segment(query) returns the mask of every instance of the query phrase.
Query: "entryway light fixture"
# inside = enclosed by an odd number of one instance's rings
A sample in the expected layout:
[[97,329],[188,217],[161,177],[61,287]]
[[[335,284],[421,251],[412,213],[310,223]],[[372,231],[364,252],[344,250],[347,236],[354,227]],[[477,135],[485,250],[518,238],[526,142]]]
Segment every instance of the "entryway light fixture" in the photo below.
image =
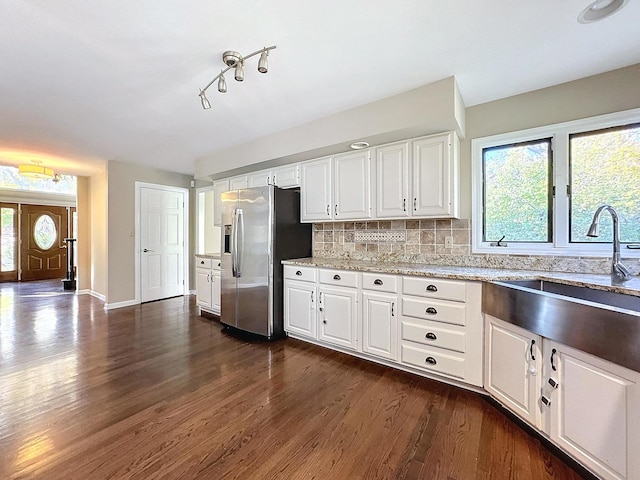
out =
[[53,178],[55,174],[53,169],[46,167],[42,166],[40,161],[35,160],[31,160],[32,164],[25,164],[19,165],[18,170],[21,175],[32,178],[39,179],[49,179]]
[[589,5],[579,14],[578,19],[579,23],[583,23],[583,24],[595,22],[603,19],[611,15],[623,7],[629,0],[595,0]]
[[224,94],[227,90],[227,86],[224,74],[231,69],[235,69],[234,76],[235,80],[240,82],[244,80],[244,64],[246,60],[258,54],[261,54],[258,64],[258,71],[261,73],[267,73],[268,69],[268,57],[269,51],[275,49],[276,46],[265,47],[248,55],[243,56],[236,51],[225,51],[222,56],[223,61],[227,66],[203,88],[200,91],[199,95],[203,109],[210,109],[211,105],[206,96],[206,90],[218,79],[218,91]]

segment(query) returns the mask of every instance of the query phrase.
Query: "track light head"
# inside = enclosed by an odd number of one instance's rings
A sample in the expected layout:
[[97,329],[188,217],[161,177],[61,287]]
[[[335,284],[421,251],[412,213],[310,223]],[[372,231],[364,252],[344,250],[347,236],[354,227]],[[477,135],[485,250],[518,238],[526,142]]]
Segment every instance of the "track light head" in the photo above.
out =
[[204,90],[202,90],[199,95],[201,100],[202,107],[206,110],[211,108],[211,105],[207,98]]
[[236,65],[234,77],[236,81],[241,82],[244,80],[244,76],[243,63],[241,62]]
[[261,55],[259,60],[258,67],[258,71],[261,73],[267,73],[268,71],[268,50],[264,50]]
[[226,81],[222,72],[219,77],[218,86],[218,91],[221,93],[226,93],[227,91],[227,86]]

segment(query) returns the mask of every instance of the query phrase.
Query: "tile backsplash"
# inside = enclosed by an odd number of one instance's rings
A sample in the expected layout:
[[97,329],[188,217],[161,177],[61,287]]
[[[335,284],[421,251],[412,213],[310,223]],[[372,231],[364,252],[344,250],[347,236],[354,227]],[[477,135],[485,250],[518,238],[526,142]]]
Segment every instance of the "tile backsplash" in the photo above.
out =
[[[421,263],[431,265],[443,265],[524,270],[554,271],[603,274],[610,273],[611,258],[552,256],[471,254],[471,228],[470,221],[466,219],[443,219],[441,220],[405,220],[350,222],[318,223],[313,225],[313,255],[318,257],[389,262]],[[624,263],[634,275],[640,274],[640,263],[635,259]],[[445,246],[445,237],[452,237],[452,247]]]

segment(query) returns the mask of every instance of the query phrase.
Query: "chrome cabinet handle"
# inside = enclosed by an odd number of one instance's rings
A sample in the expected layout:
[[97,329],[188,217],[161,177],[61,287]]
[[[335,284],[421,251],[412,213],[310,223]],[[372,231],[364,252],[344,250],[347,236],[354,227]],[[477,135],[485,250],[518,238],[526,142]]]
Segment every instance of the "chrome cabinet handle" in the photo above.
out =
[[295,273],[297,276],[301,276],[302,274],[303,273],[299,270]]
[[403,198],[403,211],[406,212],[406,198]]
[[342,279],[341,278],[340,275],[337,274],[333,276],[333,279],[338,281]]
[[558,351],[554,348],[552,351],[550,359],[551,366],[553,371],[556,371],[557,369],[557,368],[554,363],[554,357],[557,352]]
[[276,174],[274,174],[272,180],[272,185],[277,185],[276,176]]
[[395,316],[394,311],[395,302],[392,302],[391,307],[391,316],[393,317]]
[[437,310],[433,307],[428,307],[425,311],[426,314],[434,315],[437,314]]
[[431,284],[426,287],[427,292],[428,291],[433,292],[437,292],[438,290],[436,286],[432,284]]
[[414,212],[415,211],[417,211],[417,198],[414,198],[413,203]]
[[334,211],[336,213],[334,213],[337,218],[338,214],[338,206],[336,203]]
[[202,259],[200,262],[201,265],[204,265],[205,263]]
[[375,285],[383,285],[383,281],[381,279],[377,279],[373,282],[374,284]]
[[437,340],[437,336],[433,333],[432,332],[428,332],[425,336],[426,339],[431,340]]
[[434,358],[430,356],[425,359],[425,362],[431,365],[435,365],[437,364],[437,360]]
[[328,217],[329,215],[330,217],[330,205],[327,205],[326,212]]

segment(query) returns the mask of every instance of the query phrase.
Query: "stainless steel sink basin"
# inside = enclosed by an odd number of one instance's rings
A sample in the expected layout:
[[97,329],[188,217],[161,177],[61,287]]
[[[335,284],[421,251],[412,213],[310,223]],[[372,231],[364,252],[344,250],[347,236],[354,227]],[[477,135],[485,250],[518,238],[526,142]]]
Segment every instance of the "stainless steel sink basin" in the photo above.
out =
[[518,281],[488,282],[483,285],[483,311],[497,318],[522,327],[537,334],[634,370],[640,372],[640,297],[570,285],[536,280],[537,281]]
[[640,297],[613,292],[572,285],[568,285],[554,282],[539,280],[522,280],[518,281],[506,281],[501,283],[510,285],[519,286],[550,293],[607,306],[631,310],[636,312],[640,312]]

